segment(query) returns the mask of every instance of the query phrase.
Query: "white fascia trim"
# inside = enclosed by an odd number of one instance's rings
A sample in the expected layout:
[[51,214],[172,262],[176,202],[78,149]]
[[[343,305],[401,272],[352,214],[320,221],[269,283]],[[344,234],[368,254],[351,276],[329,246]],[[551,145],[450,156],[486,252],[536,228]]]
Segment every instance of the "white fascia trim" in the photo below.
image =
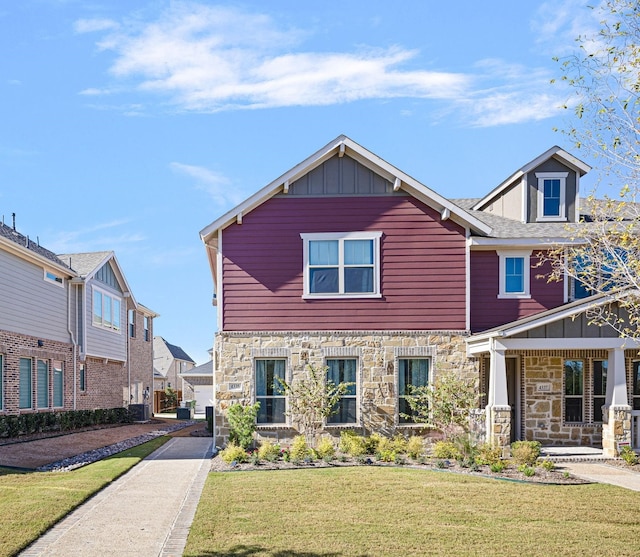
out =
[[528,219],[528,212],[529,206],[528,199],[529,201],[528,190],[528,173],[522,175],[521,182],[522,197],[521,202],[521,222],[526,223]]
[[223,300],[224,293],[223,288],[223,256],[222,247],[223,237],[222,231],[220,228],[217,235],[218,244],[216,254],[215,253],[217,270],[216,283],[216,318],[218,331],[224,331],[223,310],[224,305]]
[[58,272],[59,272],[68,278],[78,277],[77,273],[69,268],[61,265],[32,251],[25,247],[10,240],[0,237],[0,246],[7,251],[19,257],[30,261],[42,267],[49,268]]
[[471,284],[470,261],[470,231],[467,227],[465,230],[465,236],[467,240],[465,243],[465,325],[467,330],[471,330],[471,314],[470,310],[471,296]]
[[548,338],[526,339],[506,339],[496,340],[496,348],[507,350],[564,350],[587,349],[603,350],[622,349],[636,349],[640,347],[640,342],[632,339],[615,337],[611,338],[594,338],[571,337],[567,338]]
[[486,234],[491,234],[491,228],[481,221],[456,205],[345,136],[341,135],[333,141],[257,192],[239,205],[232,209],[200,231],[201,240],[206,243],[211,236],[218,230],[227,226],[234,221],[240,212],[246,214],[264,202],[284,189],[284,185],[287,181],[291,183],[327,160],[335,154],[345,150],[350,157],[375,171],[393,184],[400,180],[400,187],[429,206],[439,211],[446,208],[458,218],[452,219],[470,226]]
[[515,180],[539,166],[543,162],[553,157],[559,160],[583,175],[590,171],[591,167],[559,147],[554,146],[525,165],[495,188],[491,192],[472,207],[473,210],[479,210],[490,202]]
[[483,250],[510,249],[508,248],[519,249],[543,249],[560,245],[580,244],[581,242],[564,237],[548,238],[544,239],[536,238],[494,238],[488,237],[472,236],[469,240],[469,244],[472,249]]

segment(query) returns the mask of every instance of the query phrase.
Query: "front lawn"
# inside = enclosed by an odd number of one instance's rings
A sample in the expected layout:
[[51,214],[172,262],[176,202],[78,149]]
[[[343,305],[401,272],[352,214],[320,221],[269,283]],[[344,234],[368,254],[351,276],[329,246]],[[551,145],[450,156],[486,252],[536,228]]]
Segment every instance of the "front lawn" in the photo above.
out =
[[535,485],[397,467],[355,467],[246,472],[216,472],[210,474],[203,492],[184,555],[193,557],[214,556],[326,557],[349,556],[363,557],[444,555],[521,556],[536,555],[627,556],[640,555],[640,498],[637,493],[606,485],[561,486]]
[[5,557],[13,555],[37,538],[81,503],[127,471],[166,442],[171,437],[163,436],[105,459],[69,472],[20,472],[0,467],[0,512],[2,516],[0,523],[0,557]]

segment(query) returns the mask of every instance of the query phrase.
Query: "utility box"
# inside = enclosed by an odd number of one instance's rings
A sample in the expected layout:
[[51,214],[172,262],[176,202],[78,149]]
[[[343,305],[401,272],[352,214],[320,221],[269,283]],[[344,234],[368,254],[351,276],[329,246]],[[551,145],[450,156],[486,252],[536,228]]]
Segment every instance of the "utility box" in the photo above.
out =
[[150,413],[149,404],[132,404],[128,406],[132,417],[133,422],[148,422],[150,418]]
[[213,406],[206,406],[205,409],[205,413],[207,424],[207,429],[210,434],[214,433],[213,432],[213,410],[214,410]]
[[190,407],[180,407],[178,408],[177,409],[177,419],[182,420],[188,420],[193,419],[194,412],[192,408]]

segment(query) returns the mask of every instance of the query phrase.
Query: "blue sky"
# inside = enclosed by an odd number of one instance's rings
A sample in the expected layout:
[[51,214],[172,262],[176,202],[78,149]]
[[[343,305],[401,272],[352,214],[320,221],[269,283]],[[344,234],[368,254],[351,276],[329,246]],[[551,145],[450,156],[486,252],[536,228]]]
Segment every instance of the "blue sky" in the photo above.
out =
[[464,2],[351,0],[340,2],[305,2],[289,0],[231,2],[142,0],[25,0],[0,3],[0,214],[8,224],[15,212],[18,230],[58,253],[114,250],[137,300],[160,314],[154,333],[184,348],[199,364],[206,362],[216,326],[216,310],[211,306],[212,280],[199,231],[216,218],[342,133],[448,198],[482,196],[525,163],[556,144],[582,157],[555,127],[566,127],[569,114],[560,108],[572,93],[550,80],[561,76],[555,56],[566,56],[576,48],[574,38],[596,27],[598,18],[580,0]]

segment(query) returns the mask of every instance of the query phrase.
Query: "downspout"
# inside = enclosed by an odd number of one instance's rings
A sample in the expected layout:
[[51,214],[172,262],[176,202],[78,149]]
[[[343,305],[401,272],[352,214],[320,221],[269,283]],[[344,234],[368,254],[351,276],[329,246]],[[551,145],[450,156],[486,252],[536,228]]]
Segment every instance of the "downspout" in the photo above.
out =
[[[77,365],[77,340],[76,340],[72,325],[71,312],[71,294],[72,280],[70,280],[68,286],[68,332],[70,336],[73,347],[73,409],[75,410],[77,405],[76,402]],[[76,288],[76,299],[77,297],[77,284],[75,284]],[[63,408],[64,406],[64,398],[63,399]],[[64,391],[62,396],[64,397]]]
[[212,397],[213,406],[212,413],[212,422],[213,444],[213,451],[215,455],[216,449],[217,430],[216,413],[217,400],[216,393],[216,369],[218,358],[217,359],[216,342],[216,334],[214,333],[213,345],[214,349],[212,353],[212,359],[213,357],[212,366],[213,379],[212,384],[213,392]]

